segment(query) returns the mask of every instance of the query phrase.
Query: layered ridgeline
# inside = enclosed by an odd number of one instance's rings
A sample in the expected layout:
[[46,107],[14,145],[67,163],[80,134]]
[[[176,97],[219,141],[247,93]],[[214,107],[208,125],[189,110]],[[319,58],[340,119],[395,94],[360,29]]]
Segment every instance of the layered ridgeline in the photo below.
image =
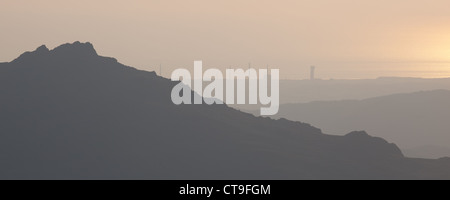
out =
[[[361,100],[396,94],[407,93],[411,93],[420,91],[443,90],[450,90],[450,78],[432,78],[428,79],[424,78],[392,77],[382,77],[375,79],[352,79],[346,80],[334,79],[324,80],[320,79],[308,80],[280,80],[280,104],[293,104],[308,103],[316,101],[332,101],[355,100]],[[231,105],[232,107],[248,111],[260,109],[261,105],[246,105]]]
[[311,80],[280,80],[280,96],[282,104],[293,103],[306,103],[316,101],[335,101],[352,99],[353,100],[360,100],[401,93],[410,93],[420,91],[425,91],[443,89],[450,90],[450,78],[429,78],[431,79],[421,78],[395,77],[382,77],[375,79],[359,79],[341,80],[337,79],[323,80],[319,79]]
[[405,158],[397,147],[380,138],[374,138],[363,132],[353,132],[343,136],[325,135],[318,129],[304,123],[258,117],[235,110],[224,105],[174,105],[170,98],[171,89],[176,83],[158,76],[152,72],[141,71],[118,63],[115,59],[98,56],[91,43],[70,43],[50,50],[43,46],[32,52],[25,53],[11,63],[0,63],[0,179],[320,179],[415,178],[450,178],[450,161],[446,159],[433,160]]
[[375,136],[382,137],[399,145],[404,151],[405,155],[415,157],[437,158],[446,156],[450,156],[450,90],[433,90],[427,91],[390,95],[362,100],[322,101],[308,103],[290,104],[284,104],[280,106],[279,113],[273,118],[278,118],[283,117],[292,120],[306,122],[319,127],[326,133],[333,134],[342,134],[352,130],[365,130]]

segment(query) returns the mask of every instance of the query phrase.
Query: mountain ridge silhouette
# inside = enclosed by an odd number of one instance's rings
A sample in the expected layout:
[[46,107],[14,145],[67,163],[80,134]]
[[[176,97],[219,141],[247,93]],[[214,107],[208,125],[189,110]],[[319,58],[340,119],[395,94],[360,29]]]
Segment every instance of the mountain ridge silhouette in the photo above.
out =
[[321,130],[308,124],[281,119],[275,120],[244,113],[224,105],[174,105],[170,99],[171,88],[177,83],[156,75],[156,73],[144,71],[120,64],[116,59],[98,56],[92,44],[76,42],[57,47],[51,51],[43,45],[35,51],[23,54],[13,61],[0,66],[0,119],[3,123],[0,129],[0,179],[441,179],[450,178],[450,162],[443,160],[405,158],[397,146],[381,138],[374,138],[363,132],[353,132],[344,136],[324,135]]
[[[293,120],[306,122],[321,127],[325,133],[341,135],[347,131],[354,129],[361,130],[366,130],[373,135],[385,138],[398,144],[401,148],[406,150],[406,155],[414,157],[437,158],[450,155],[449,147],[447,142],[450,138],[447,133],[450,127],[446,121],[450,116],[449,101],[450,103],[450,90],[440,89],[435,90],[396,94],[358,100],[324,101],[317,101],[308,103],[288,104],[281,104],[280,111],[274,118],[278,118],[282,117]],[[420,147],[424,152],[420,153]],[[250,113],[257,113],[256,110]],[[432,148],[423,148],[428,146]]]

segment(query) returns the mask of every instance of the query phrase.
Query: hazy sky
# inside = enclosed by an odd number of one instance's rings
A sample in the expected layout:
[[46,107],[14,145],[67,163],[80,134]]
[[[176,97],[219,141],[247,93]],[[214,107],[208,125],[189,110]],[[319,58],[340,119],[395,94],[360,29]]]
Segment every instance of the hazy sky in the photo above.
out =
[[261,0],[229,0],[225,1],[199,0],[129,0],[125,1],[111,0],[0,0],[0,22],[1,28],[0,47],[0,62],[10,61],[25,51],[33,50],[44,43],[51,49],[60,44],[75,41],[92,42],[100,54],[117,58],[122,63],[151,71],[158,68],[160,62],[163,66],[163,75],[168,76],[173,69],[181,67],[193,68],[193,60],[203,60],[204,67],[247,67],[250,61],[254,67],[266,68],[266,65],[279,68],[282,78],[308,78],[309,65],[317,65],[317,76],[321,78],[372,78],[380,76],[412,76],[435,77],[450,76],[450,1],[446,0],[282,0],[275,1]]

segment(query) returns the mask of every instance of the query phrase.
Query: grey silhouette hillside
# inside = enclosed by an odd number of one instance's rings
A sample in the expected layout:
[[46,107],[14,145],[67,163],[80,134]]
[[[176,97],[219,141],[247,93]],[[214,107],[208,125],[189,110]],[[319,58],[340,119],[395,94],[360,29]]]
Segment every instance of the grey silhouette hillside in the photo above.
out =
[[382,139],[372,137],[363,132],[353,132],[344,136],[325,135],[320,130],[307,124],[282,119],[278,120],[253,116],[222,105],[189,105],[175,106],[170,99],[171,88],[177,83],[158,76],[152,72],[141,71],[118,63],[116,59],[98,56],[91,44],[75,42],[50,50],[43,46],[32,52],[25,53],[12,62],[0,64],[0,179],[370,179],[450,179],[450,164],[449,160],[413,159],[404,157],[398,147]]
[[283,117],[288,119],[310,123],[315,126],[321,127],[325,133],[336,134],[342,134],[352,130],[365,130],[375,136],[382,137],[399,145],[405,152],[406,156],[419,157],[437,158],[445,156],[450,156],[450,133],[449,135],[450,125],[447,120],[450,119],[450,90],[434,90],[428,91],[391,95],[361,100],[327,101],[316,102],[301,104],[284,104],[280,106],[280,112],[273,118],[278,118]]

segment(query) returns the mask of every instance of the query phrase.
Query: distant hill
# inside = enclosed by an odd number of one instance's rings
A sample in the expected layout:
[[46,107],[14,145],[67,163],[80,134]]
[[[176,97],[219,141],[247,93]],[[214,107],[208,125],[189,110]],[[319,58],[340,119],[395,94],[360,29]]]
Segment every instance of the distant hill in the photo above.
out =
[[[376,136],[385,138],[396,143],[403,149],[410,149],[404,152],[409,156],[418,156],[429,155],[426,157],[435,157],[450,156],[450,151],[443,150],[450,148],[450,91],[446,90],[435,90],[411,93],[390,95],[362,100],[326,101],[298,104],[285,104],[280,106],[280,111],[275,118],[283,117],[292,120],[307,122],[315,126],[321,127],[325,133],[342,135],[352,130],[365,130]],[[434,146],[434,148],[421,148],[427,149],[425,154],[418,153],[417,148],[423,146]]]
[[419,158],[438,158],[450,155],[450,148],[445,146],[444,146],[443,146],[423,145],[425,146],[420,146],[407,149],[402,149],[402,152],[406,155],[410,157]]
[[384,77],[374,79],[337,80],[282,80],[280,83],[280,92],[283,103],[306,103],[314,101],[331,101],[346,100],[350,99],[355,100],[360,100],[401,93],[410,93],[419,91],[423,91],[443,89],[450,90],[450,78],[425,79],[421,78]]
[[352,132],[344,136],[324,135],[320,130],[305,123],[256,117],[222,105],[174,105],[170,99],[171,88],[177,83],[158,76],[152,72],[141,71],[118,63],[116,59],[98,56],[91,43],[75,43],[62,45],[52,50],[42,46],[35,51],[25,53],[13,61],[0,65],[0,179],[450,179],[450,160],[417,159],[405,158],[396,145],[363,132]]
[[[450,78],[442,78],[430,79],[418,78],[396,77],[382,77],[375,79],[356,79],[342,80],[338,79],[334,80],[280,80],[280,104],[301,103],[307,103],[317,101],[330,101],[353,100],[360,100],[402,93],[410,93],[419,91],[442,90],[440,89],[450,90]],[[260,105],[230,105],[232,107],[243,110],[254,110],[259,109]]]

